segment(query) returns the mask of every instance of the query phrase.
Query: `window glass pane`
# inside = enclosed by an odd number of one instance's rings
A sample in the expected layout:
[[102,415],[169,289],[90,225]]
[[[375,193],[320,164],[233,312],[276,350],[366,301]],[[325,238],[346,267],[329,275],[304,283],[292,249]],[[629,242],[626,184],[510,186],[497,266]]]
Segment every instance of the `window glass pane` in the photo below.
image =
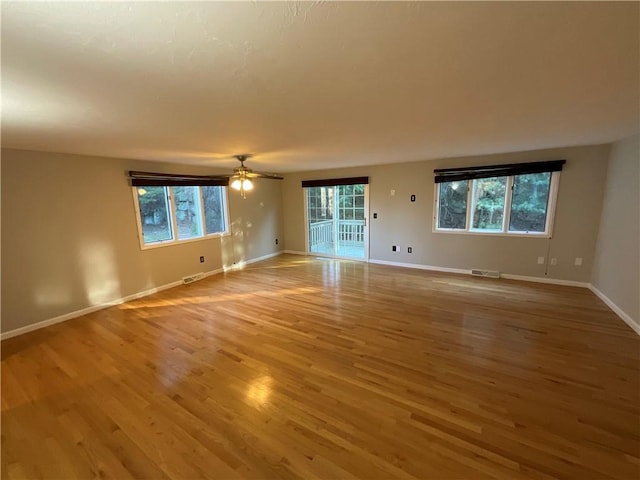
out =
[[467,197],[468,181],[447,182],[439,183],[438,228],[447,229],[466,229]]
[[474,209],[473,213],[472,226],[473,230],[483,230],[502,231],[503,227],[504,210],[506,189],[507,177],[493,177],[495,178],[477,179],[473,181],[473,203]]
[[146,244],[163,241],[172,240],[173,238],[171,221],[167,191],[167,187],[138,187],[137,191],[144,243]]
[[337,187],[339,195],[344,196],[353,195],[354,191],[354,186],[352,185],[342,185]]
[[354,202],[354,198],[353,196],[349,196],[339,195],[339,208],[349,208],[353,207]]
[[187,239],[202,236],[202,218],[200,210],[200,204],[198,187],[186,186],[173,187],[173,192],[176,211],[176,220],[179,240]]
[[541,173],[518,175],[514,177],[514,183],[510,219],[509,231],[520,232],[545,232],[548,200],[549,196],[551,176],[551,172]]
[[308,211],[309,221],[312,223],[328,220],[333,218],[333,188],[325,187],[306,187],[308,203]]
[[225,220],[224,187],[220,186],[203,186],[202,191],[204,204],[205,222],[206,233],[209,234],[222,233],[227,231]]

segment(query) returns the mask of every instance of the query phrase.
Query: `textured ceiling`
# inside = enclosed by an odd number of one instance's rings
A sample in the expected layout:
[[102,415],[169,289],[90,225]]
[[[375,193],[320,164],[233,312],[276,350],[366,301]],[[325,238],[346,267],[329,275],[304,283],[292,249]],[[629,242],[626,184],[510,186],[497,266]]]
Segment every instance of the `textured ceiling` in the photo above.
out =
[[58,3],[2,2],[2,143],[4,147],[194,163],[226,168],[235,165],[230,154],[248,152],[257,154],[249,166],[281,172],[354,165],[398,162],[614,141],[639,131],[639,3],[321,3],[144,3]]

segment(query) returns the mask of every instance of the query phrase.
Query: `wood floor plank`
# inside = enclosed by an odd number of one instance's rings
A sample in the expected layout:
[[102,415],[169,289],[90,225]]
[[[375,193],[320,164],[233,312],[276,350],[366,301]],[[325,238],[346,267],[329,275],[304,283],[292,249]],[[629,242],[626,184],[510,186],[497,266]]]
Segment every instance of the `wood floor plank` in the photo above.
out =
[[535,479],[640,478],[640,338],[587,289],[412,270],[350,261],[283,256],[166,291],[2,342],[1,388],[1,478],[306,478]]

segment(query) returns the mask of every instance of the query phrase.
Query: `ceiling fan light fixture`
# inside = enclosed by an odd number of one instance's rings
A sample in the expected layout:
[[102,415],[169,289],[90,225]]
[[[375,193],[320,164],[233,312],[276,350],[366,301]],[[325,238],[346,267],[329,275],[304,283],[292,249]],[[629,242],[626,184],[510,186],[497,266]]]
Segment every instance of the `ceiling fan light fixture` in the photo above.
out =
[[254,172],[249,168],[245,167],[244,162],[253,155],[248,154],[239,154],[234,157],[240,162],[240,166],[233,169],[233,175],[228,176],[229,182],[229,187],[240,192],[241,196],[246,199],[246,192],[250,191],[254,189],[254,183],[250,178],[265,178],[281,180],[284,178],[283,177],[273,174]]

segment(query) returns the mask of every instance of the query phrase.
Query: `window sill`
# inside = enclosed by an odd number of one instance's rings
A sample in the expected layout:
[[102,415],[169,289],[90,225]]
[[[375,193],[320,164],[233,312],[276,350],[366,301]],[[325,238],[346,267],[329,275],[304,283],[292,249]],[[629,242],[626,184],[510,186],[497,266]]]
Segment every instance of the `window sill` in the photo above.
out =
[[539,233],[525,232],[511,232],[513,233],[500,232],[466,231],[450,229],[432,229],[432,233],[444,234],[467,235],[492,236],[516,238],[540,238],[547,239],[552,238],[551,234],[544,232]]
[[157,242],[159,243],[141,244],[140,246],[141,250],[148,250],[170,246],[174,246],[202,241],[209,240],[231,236],[231,232],[223,232],[225,233],[210,234],[205,236],[189,239],[175,241]]

